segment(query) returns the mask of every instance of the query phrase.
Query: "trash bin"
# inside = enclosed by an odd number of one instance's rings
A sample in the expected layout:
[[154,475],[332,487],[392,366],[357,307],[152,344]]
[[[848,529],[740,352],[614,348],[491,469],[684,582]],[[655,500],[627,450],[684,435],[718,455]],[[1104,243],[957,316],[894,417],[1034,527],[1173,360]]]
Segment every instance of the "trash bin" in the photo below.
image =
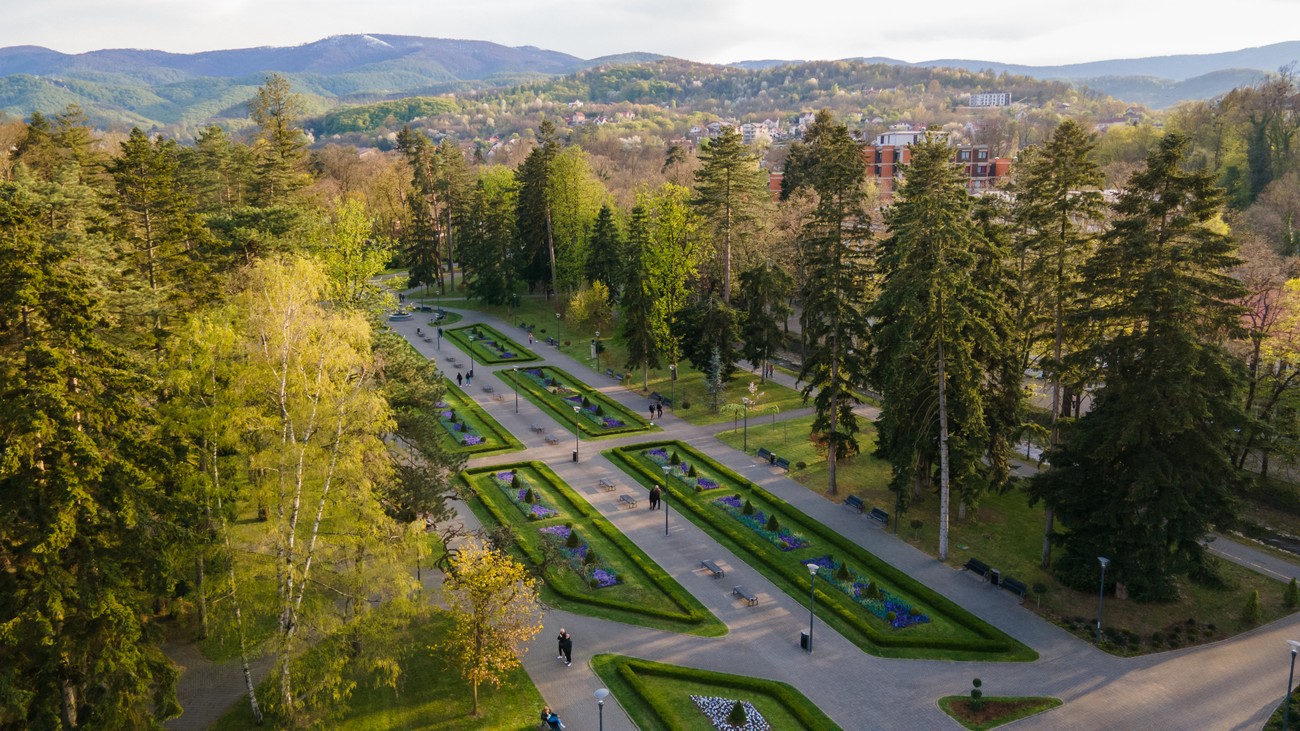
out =
[[800,631],[800,648],[806,651],[809,649],[809,633],[805,631]]
[[575,463],[579,461],[578,452],[576,449],[572,451],[572,461],[575,462]]
[[1000,586],[1000,571],[996,569],[990,569],[990,581],[991,585],[995,587]]

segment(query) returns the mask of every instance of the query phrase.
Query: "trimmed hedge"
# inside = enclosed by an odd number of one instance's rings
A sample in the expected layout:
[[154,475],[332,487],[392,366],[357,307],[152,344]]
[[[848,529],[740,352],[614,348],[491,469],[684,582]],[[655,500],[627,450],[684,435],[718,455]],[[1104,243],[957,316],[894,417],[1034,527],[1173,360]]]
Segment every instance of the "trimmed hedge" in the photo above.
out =
[[[473,360],[478,363],[487,365],[505,363],[523,363],[540,360],[539,356],[532,351],[520,345],[489,325],[481,324],[463,326],[444,330],[444,337],[461,347],[467,353],[473,353]],[[485,339],[495,340],[498,344],[509,345],[508,349],[517,355],[513,358],[502,358],[494,354],[486,353],[482,350],[475,350],[470,347],[468,336],[471,331],[478,331],[484,334]]]
[[[617,676],[635,692],[642,703],[652,711],[656,721],[666,727],[671,727],[671,713],[666,710],[667,700],[647,687],[643,677],[655,677],[693,682],[700,685],[700,692],[707,692],[713,689],[727,689],[755,696],[765,696],[781,706],[805,728],[810,730],[839,729],[838,725],[792,686],[782,682],[680,666],[616,655],[597,655],[592,662],[598,673],[605,666],[612,666]],[[753,703],[752,697],[744,699]]]
[[[693,490],[684,490],[681,481],[664,479],[661,473],[647,465],[639,452],[657,447],[675,450],[694,464],[702,464],[729,481],[718,494],[732,494],[731,486],[749,492],[780,512],[782,524],[815,539],[818,545],[894,586],[903,598],[924,607],[933,618],[940,618],[976,636],[972,637],[921,635],[915,632],[894,633],[879,625],[881,621],[854,603],[852,599],[840,591],[817,589],[819,612],[828,612],[851,630],[844,634],[868,652],[906,657],[911,650],[930,650],[960,653],[986,660],[989,655],[1010,655],[1011,660],[1036,659],[1036,653],[911,577],[817,522],[784,501],[684,443],[667,441],[637,444],[605,451],[607,456],[644,482],[663,485],[677,498],[678,512],[686,512],[724,537],[741,555],[746,554],[783,580],[777,583],[791,596],[800,599],[807,595],[801,588],[797,593],[790,588],[807,584],[807,573],[797,561],[773,561],[770,545],[757,539],[754,533],[735,521],[719,519]],[[880,650],[896,650],[885,654]]]
[[[676,609],[667,609],[661,604],[633,603],[611,598],[610,594],[599,590],[587,593],[576,591],[562,581],[547,581],[547,587],[561,597],[577,604],[595,606],[690,626],[693,633],[714,636],[725,634],[725,626],[690,595],[666,572],[652,561],[545,465],[539,462],[523,461],[515,463],[471,469],[460,473],[460,480],[480,497],[479,502],[496,522],[521,528],[543,527],[573,521],[578,528],[579,518],[583,520],[619,552],[624,563],[632,565],[644,578],[651,588],[662,594]],[[534,471],[564,502],[559,516],[539,521],[529,521],[518,517],[518,510],[507,511],[501,503],[509,499],[494,486],[480,490],[474,478],[502,471],[522,469]],[[516,546],[532,565],[540,565],[541,557],[536,542],[524,540],[517,529]],[[621,575],[625,581],[629,578],[625,571]]]
[[450,408],[459,413],[470,411],[482,427],[479,434],[485,437],[485,441],[478,445],[468,446],[455,442],[455,437],[444,429],[448,440],[455,444],[455,449],[464,453],[482,456],[491,453],[501,453],[525,449],[524,445],[477,404],[444,376],[445,393],[444,398]]
[[[583,435],[590,438],[641,432],[651,430],[650,424],[636,413],[561,369],[554,366],[545,365],[529,367],[539,369],[544,375],[555,379],[591,403],[599,405],[606,416],[620,418],[624,423],[623,427],[598,428],[588,419],[575,417],[570,403],[521,373],[518,382],[519,391],[550,416],[572,430],[575,422]],[[495,376],[508,386],[514,387],[513,368],[494,371]]]

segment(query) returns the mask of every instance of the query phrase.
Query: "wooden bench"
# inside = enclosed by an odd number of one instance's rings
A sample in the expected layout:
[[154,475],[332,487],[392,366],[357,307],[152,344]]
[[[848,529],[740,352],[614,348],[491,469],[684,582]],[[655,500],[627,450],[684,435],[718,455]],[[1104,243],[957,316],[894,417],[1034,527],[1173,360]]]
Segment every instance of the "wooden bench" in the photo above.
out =
[[545,438],[546,443],[551,445],[555,445],[559,443],[559,439],[556,436],[547,434]]
[[846,506],[854,509],[861,514],[866,509],[864,503],[860,497],[851,494],[844,499],[843,504]]
[[714,561],[708,560],[702,560],[700,564],[702,568],[709,570],[715,579],[724,577],[724,572]]
[[493,393],[492,397],[494,401],[499,402],[504,402],[505,398],[502,394]]
[[732,595],[742,598],[746,600],[749,606],[753,606],[757,605],[758,601],[756,594],[742,586],[738,585],[738,586],[733,587]]
[[1028,587],[1022,582],[1016,579],[1009,577],[1002,577],[1000,581],[1000,587],[1018,595],[1022,602],[1026,597]]
[[538,424],[533,424],[529,426],[531,432],[537,433],[541,433],[546,431],[546,427],[542,425]]
[[494,387],[489,384],[482,386],[482,391],[486,393],[494,393]]
[[605,478],[601,478],[598,483],[598,487],[603,491],[612,491],[616,489],[616,485],[610,480]]
[[987,581],[992,570],[991,567],[975,558],[970,558],[964,566],[964,569],[978,575]]
[[450,363],[455,363],[458,359],[454,356],[450,355],[446,357],[445,356],[445,360]]
[[776,457],[772,452],[765,448],[760,447],[755,453],[758,458],[768,461],[769,464],[773,463]]
[[458,370],[462,370],[464,368],[464,364],[460,363],[454,363],[453,365],[454,369]]
[[547,345],[554,347],[559,347],[559,340],[554,337],[548,337],[545,341]]
[[781,457],[774,458],[773,464],[776,466],[784,469],[788,472],[791,467],[789,460],[785,458]]
[[621,380],[621,376],[615,374],[612,368],[606,368],[605,371],[605,375],[610,378]]
[[619,496],[619,500],[624,503],[631,507],[636,507],[637,503],[637,498],[629,493],[624,493]]
[[879,521],[884,527],[888,527],[889,523],[889,514],[885,511],[877,507],[873,507],[869,513],[869,517],[874,520]]

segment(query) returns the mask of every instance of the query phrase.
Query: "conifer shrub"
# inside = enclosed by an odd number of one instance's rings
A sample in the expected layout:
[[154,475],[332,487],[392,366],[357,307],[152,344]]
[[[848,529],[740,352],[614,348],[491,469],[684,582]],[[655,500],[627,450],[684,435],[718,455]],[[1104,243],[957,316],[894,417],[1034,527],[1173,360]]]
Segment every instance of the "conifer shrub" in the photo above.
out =
[[1293,609],[1300,604],[1300,584],[1298,584],[1297,579],[1293,577],[1284,592],[1283,597],[1284,605],[1289,609]]
[[742,515],[752,515],[754,512],[754,508],[750,500],[746,499],[742,507]]
[[1243,622],[1249,625],[1258,625],[1262,620],[1262,614],[1260,606],[1260,599],[1258,590],[1253,590],[1250,595],[1242,612],[1241,618]]
[[566,547],[573,548],[578,547],[581,543],[576,532],[576,531],[571,530],[569,535],[565,543]]
[[769,515],[769,517],[765,527],[768,531],[775,533],[780,530],[780,524],[775,514]]
[[743,705],[740,701],[736,701],[733,705],[726,719],[727,725],[734,727],[743,727],[748,723],[748,719],[746,711]]

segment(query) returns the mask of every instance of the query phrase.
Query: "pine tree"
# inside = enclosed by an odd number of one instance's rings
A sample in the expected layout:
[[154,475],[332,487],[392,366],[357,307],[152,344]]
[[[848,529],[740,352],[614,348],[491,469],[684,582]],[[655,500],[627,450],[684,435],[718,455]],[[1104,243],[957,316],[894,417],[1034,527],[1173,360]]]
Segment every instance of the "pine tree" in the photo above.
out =
[[627,248],[628,256],[622,286],[623,296],[619,322],[620,331],[627,349],[628,357],[624,368],[633,369],[640,368],[643,372],[643,388],[648,387],[648,369],[659,367],[660,341],[655,335],[654,295],[646,261],[650,244],[648,215],[644,206],[638,205],[631,212]]
[[716,260],[721,273],[721,295],[724,303],[731,304],[733,248],[740,232],[755,220],[757,210],[769,197],[765,176],[759,167],[758,155],[744,145],[739,131],[732,125],[723,128],[718,136],[703,146],[699,154],[701,165],[695,172],[695,198],[691,201],[709,223],[712,234]]
[[545,288],[548,299],[553,293],[558,295],[558,280],[557,259],[553,223],[552,179],[554,175],[555,161],[560,149],[560,142],[555,132],[554,123],[544,118],[538,128],[537,144],[516,172],[519,193],[517,198],[516,225],[521,244],[521,275],[531,292],[540,283],[550,281]]
[[516,184],[509,172],[501,168],[487,168],[482,171],[461,225],[461,260],[468,295],[489,304],[504,305],[511,301],[519,276],[517,240],[515,233]]
[[786,271],[769,263],[764,263],[740,273],[742,322],[741,329],[741,355],[753,365],[759,366],[763,373],[759,381],[765,382],[767,366],[781,349],[784,343],[784,324],[791,311],[788,300],[794,284],[793,279]]
[[868,329],[864,300],[870,296],[865,250],[870,237],[866,199],[866,171],[860,151],[845,125],[836,123],[829,111],[821,111],[805,136],[805,140],[790,151],[796,171],[794,188],[806,186],[816,192],[819,200],[811,218],[799,233],[800,261],[806,277],[801,296],[804,308],[801,317],[805,353],[799,379],[806,382],[801,393],[806,401],[812,394],[816,411],[812,427],[827,446],[829,493],[837,494],[837,461],[858,453],[858,420],[852,409],[858,404],[854,391],[864,383],[867,369],[865,335]]
[[738,314],[735,309],[726,304],[721,296],[711,290],[696,297],[678,313],[673,331],[685,357],[699,370],[711,372],[716,357],[720,366],[719,376],[724,382],[729,381],[735,371],[738,354],[736,344],[739,338]]
[[307,142],[302,130],[297,126],[304,109],[302,98],[293,92],[288,80],[277,74],[270,74],[248,105],[250,116],[259,129],[259,133],[256,147],[257,163],[258,203],[265,208],[283,203],[292,192],[303,187],[309,180],[306,172],[307,154]]
[[1115,218],[1082,273],[1091,286],[1089,306],[1080,316],[1100,327],[1105,337],[1079,355],[1106,365],[1106,382],[1094,395],[1093,405],[1049,458],[1056,468],[1033,479],[1030,495],[1047,503],[1068,532],[1058,538],[1063,549],[1054,569],[1063,581],[1078,588],[1096,586],[1099,555],[1111,558],[1110,573],[1139,601],[1167,600],[1176,594],[1176,575],[1206,570],[1201,540],[1213,522],[1233,514],[1229,489],[1236,478],[1225,447],[1243,418],[1233,396],[1241,382],[1240,367],[1220,345],[1239,331],[1241,286],[1226,273],[1239,261],[1219,219],[1222,196],[1209,173],[1183,170],[1186,138],[1170,133],[1148,156],[1146,167],[1133,175],[1115,207]]
[[[1066,331],[1080,297],[1080,267],[1091,249],[1103,214],[1100,170],[1090,157],[1095,142],[1075,120],[1067,120],[1059,126],[1050,140],[1039,148],[1023,154],[1014,187],[1014,216],[1019,234],[1016,246],[1021,274],[1022,369],[1030,367],[1030,357],[1037,352],[1044,376],[1051,382],[1052,392],[1049,440],[1049,449],[1059,443],[1059,420],[1066,408],[1062,400],[1067,383],[1072,392],[1080,395],[1088,376],[1065,370],[1066,355],[1078,347],[1079,334]],[[1041,564],[1046,568],[1050,563],[1054,519],[1049,507],[1046,514]],[[1040,349],[1044,339],[1051,343],[1046,353]]]
[[609,286],[615,302],[621,295],[621,284],[625,279],[623,270],[626,265],[626,255],[621,233],[612,208],[607,204],[600,209],[587,246],[587,254],[585,266],[585,275],[589,283],[602,282]]

